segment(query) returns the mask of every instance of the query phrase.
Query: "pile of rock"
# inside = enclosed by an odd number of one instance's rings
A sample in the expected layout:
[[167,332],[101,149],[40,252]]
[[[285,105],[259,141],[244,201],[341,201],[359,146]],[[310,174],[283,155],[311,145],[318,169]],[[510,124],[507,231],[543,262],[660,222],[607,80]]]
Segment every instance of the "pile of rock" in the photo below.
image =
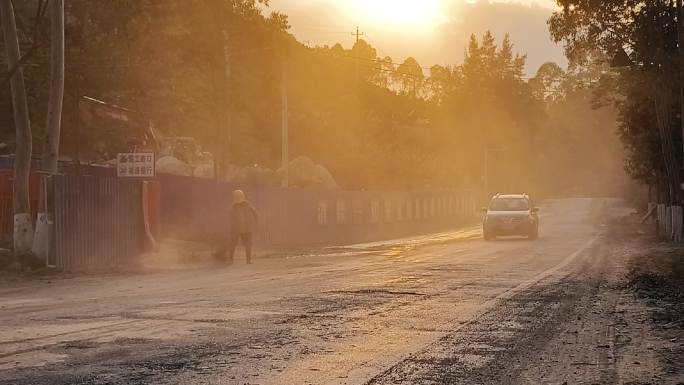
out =
[[[289,185],[293,187],[323,189],[339,189],[338,185],[331,173],[324,166],[317,164],[307,157],[301,156],[291,161],[289,167]],[[285,176],[285,170],[281,168],[277,171],[281,176]]]
[[[186,176],[192,176],[200,178],[217,178],[216,174],[213,156],[209,153],[203,151],[192,138],[176,137],[164,139],[160,156],[156,163],[156,173]],[[312,189],[340,189],[331,173],[321,165],[304,156],[300,156],[291,161],[289,165],[289,186],[294,187]],[[253,186],[274,187],[279,186],[286,173],[284,169],[274,170],[256,164],[244,167],[229,165],[220,170],[219,180],[233,183]]]
[[156,164],[156,172],[162,174],[166,174],[184,176],[193,176],[194,172],[194,167],[173,156],[168,155],[157,159]]
[[166,137],[160,140],[160,150],[159,157],[156,163],[156,172],[158,173],[185,176],[191,176],[203,178],[215,178],[214,161],[212,154],[203,150],[192,137]]
[[274,187],[281,185],[281,178],[276,172],[268,168],[256,164],[240,168],[233,165],[229,165],[225,173],[225,181],[233,183],[253,186]]

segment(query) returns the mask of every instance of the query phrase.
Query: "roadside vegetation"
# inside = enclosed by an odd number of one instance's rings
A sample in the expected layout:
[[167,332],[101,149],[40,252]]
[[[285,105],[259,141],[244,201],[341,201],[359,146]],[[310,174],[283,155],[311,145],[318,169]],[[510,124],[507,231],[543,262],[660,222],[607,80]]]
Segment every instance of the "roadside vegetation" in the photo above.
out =
[[[288,62],[291,158],[304,155],[328,168],[343,188],[366,189],[481,188],[487,151],[492,190],[524,190],[532,193],[577,195],[617,191],[623,184],[621,147],[615,135],[615,109],[610,106],[593,109],[593,93],[606,70],[607,62],[591,66],[572,65],[567,71],[554,63],[544,64],[535,74],[525,74],[525,53],[517,53],[508,36],[473,35],[461,64],[425,67],[412,58],[392,58],[381,54],[382,49],[362,39],[352,46],[307,46],[290,35],[287,15],[270,12],[266,2],[251,0],[222,1],[210,6],[198,1],[130,1],[98,2],[79,0],[67,2],[66,90],[61,154],[97,162],[106,162],[127,145],[122,126],[88,127],[78,120],[77,95],[85,95],[137,111],[166,135],[191,136],[214,155],[220,169],[227,164],[248,165],[257,164],[277,170],[280,160],[280,104],[283,63]],[[45,43],[33,52],[26,74],[36,144],[45,134],[45,99],[48,57]],[[23,45],[31,44],[36,0],[17,4]],[[9,98],[1,97],[0,110],[7,128],[12,125]],[[12,153],[12,133],[2,133],[0,140],[10,144],[4,151]],[[39,144],[34,153],[43,152]]]
[[566,54],[572,65],[586,67],[598,62],[610,63],[613,68],[602,77],[597,88],[596,105],[612,105],[617,111],[618,132],[626,150],[625,169],[632,178],[653,188],[654,200],[673,205],[681,204],[680,171],[682,167],[682,130],[684,118],[681,113],[684,104],[681,99],[684,51],[678,48],[684,36],[684,19],[678,16],[678,3],[666,0],[621,0],[594,2],[570,0],[557,0],[560,8],[548,22],[553,39],[565,45]]

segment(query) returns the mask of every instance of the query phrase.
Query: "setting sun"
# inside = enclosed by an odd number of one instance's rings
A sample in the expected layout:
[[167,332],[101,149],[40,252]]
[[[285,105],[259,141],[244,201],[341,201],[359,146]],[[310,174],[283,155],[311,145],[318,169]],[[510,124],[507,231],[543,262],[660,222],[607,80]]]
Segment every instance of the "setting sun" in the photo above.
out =
[[439,23],[444,17],[444,7],[443,0],[423,0],[419,1],[411,0],[356,0],[352,2],[353,11],[361,18],[373,23],[396,26],[397,27],[424,28],[429,28]]

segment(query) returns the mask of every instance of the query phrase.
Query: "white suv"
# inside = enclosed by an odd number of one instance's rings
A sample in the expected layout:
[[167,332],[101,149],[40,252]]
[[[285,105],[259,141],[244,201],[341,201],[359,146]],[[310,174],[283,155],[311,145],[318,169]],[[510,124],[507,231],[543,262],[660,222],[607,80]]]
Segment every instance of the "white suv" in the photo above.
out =
[[485,213],[483,221],[483,233],[485,240],[495,240],[497,236],[526,236],[530,239],[537,239],[539,226],[538,209],[527,194],[512,194],[508,195],[498,194],[491,199],[489,206],[482,209]]

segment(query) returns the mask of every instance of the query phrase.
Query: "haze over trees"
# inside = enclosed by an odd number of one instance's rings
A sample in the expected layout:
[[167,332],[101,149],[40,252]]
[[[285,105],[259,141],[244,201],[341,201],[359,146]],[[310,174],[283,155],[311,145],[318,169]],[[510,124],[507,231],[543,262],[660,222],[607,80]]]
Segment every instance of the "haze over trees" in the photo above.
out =
[[[341,45],[310,47],[291,36],[286,14],[268,13],[266,3],[254,0],[217,1],[210,6],[199,0],[169,1],[135,0],[98,1],[74,0],[67,2],[66,83],[61,153],[74,157],[78,124],[77,95],[85,95],[136,110],[165,134],[194,137],[221,162],[277,168],[280,162],[280,101],[283,61],[288,61],[291,157],[305,155],[329,168],[343,188],[372,189],[483,188],[483,174],[490,174],[490,189],[568,195],[602,192],[621,183],[621,148],[615,137],[615,118],[619,112],[608,106],[592,109],[593,95],[607,66],[573,66],[567,71],[552,63],[544,64],[531,79],[524,74],[525,53],[517,53],[508,36],[472,35],[461,65],[424,67],[413,58],[390,58],[362,38],[350,48]],[[81,157],[102,163],[127,146],[119,126],[80,127]],[[48,69],[45,45],[36,50],[25,74],[31,100],[45,100]],[[30,41],[35,1],[21,5],[24,52]],[[43,142],[45,103],[31,103],[36,145]],[[6,88],[0,101],[0,126],[12,127],[11,109]],[[3,128],[0,139],[12,146],[12,134]],[[485,171],[485,152],[489,163]]]
[[565,44],[567,56],[575,66],[589,66],[593,63],[607,63],[624,48],[626,54],[613,70],[604,72],[598,84],[595,100],[597,104],[614,106],[618,113],[619,135],[627,151],[626,169],[631,177],[645,184],[658,186],[659,202],[674,204],[682,201],[679,179],[682,166],[682,129],[680,117],[682,110],[680,90],[682,78],[681,73],[681,59],[678,55],[678,34],[684,35],[675,2],[662,0],[621,0],[594,2],[567,0],[557,0],[562,9],[555,13],[549,22],[551,32],[554,39]]

